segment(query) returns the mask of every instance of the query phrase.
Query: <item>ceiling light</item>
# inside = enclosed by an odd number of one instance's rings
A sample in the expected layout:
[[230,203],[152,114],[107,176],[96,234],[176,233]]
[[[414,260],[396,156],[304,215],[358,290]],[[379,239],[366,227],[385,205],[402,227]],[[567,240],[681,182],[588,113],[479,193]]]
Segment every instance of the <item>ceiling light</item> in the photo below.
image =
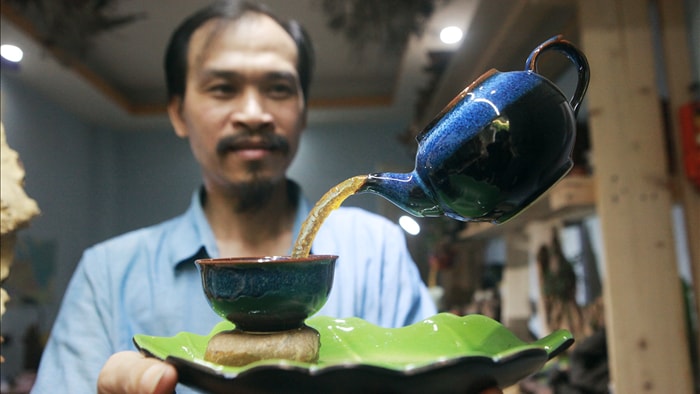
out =
[[17,63],[22,60],[23,55],[23,51],[18,47],[14,45],[6,44],[0,45],[0,56],[1,56],[8,61]]
[[450,26],[442,29],[440,33],[440,38],[443,43],[448,44],[453,44],[458,42],[463,38],[463,34],[462,30],[458,27],[454,26]]
[[399,219],[399,225],[408,233],[412,235],[417,235],[420,231],[420,225],[412,218],[408,216],[401,216]]

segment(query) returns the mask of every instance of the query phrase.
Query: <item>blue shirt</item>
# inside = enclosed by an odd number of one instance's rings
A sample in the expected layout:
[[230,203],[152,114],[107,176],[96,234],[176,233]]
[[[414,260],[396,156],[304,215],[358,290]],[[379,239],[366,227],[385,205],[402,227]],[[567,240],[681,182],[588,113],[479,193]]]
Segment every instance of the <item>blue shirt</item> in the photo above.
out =
[[[124,350],[136,350],[131,338],[136,334],[171,336],[183,331],[206,335],[222,319],[210,309],[201,287],[201,280],[193,260],[219,256],[215,238],[203,212],[200,192],[194,192],[189,209],[182,215],[157,225],[133,231],[91,247],[85,251],[70,282],[42,358],[37,380],[32,393],[64,392],[69,393],[95,393],[98,373],[111,354]],[[318,314],[341,318],[355,316],[384,327],[398,327],[413,323],[436,313],[436,309],[408,251],[400,228],[384,218],[358,208],[341,207],[332,212],[322,225],[313,243],[312,253],[338,255],[333,286],[327,302]],[[299,198],[293,234],[297,234],[311,207],[307,200]],[[185,392],[185,388],[180,385],[176,392]]]

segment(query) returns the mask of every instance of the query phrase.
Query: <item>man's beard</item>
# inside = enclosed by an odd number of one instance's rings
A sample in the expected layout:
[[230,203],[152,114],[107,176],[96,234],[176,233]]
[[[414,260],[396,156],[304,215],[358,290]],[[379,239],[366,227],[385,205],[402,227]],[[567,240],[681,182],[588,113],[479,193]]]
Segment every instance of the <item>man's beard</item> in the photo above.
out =
[[269,178],[259,176],[255,169],[251,169],[253,179],[249,181],[237,183],[232,188],[238,202],[235,208],[236,212],[241,213],[251,212],[250,213],[256,212],[266,207],[273,193],[274,185],[273,181]]
[[[256,212],[265,207],[271,198],[275,184],[274,180],[268,177],[261,176],[262,169],[260,163],[253,162],[248,164],[247,172],[252,179],[247,181],[239,182],[230,187],[230,191],[238,202],[235,208],[236,212],[242,213],[249,212]],[[218,156],[222,157],[227,154],[230,150],[235,150],[247,144],[249,140],[255,136],[255,133],[246,131],[238,134],[226,136],[219,141],[216,148]],[[270,133],[265,133],[257,136],[261,143],[269,149],[277,154],[288,154],[290,149],[289,142],[282,136]]]

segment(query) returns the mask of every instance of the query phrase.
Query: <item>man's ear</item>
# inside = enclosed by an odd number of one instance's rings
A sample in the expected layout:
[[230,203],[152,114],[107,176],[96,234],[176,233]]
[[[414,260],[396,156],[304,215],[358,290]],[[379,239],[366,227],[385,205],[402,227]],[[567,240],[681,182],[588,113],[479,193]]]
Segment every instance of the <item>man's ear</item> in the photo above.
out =
[[176,134],[177,135],[182,138],[188,137],[188,131],[183,118],[182,117],[182,105],[183,107],[182,97],[178,96],[171,98],[167,107],[169,118]]

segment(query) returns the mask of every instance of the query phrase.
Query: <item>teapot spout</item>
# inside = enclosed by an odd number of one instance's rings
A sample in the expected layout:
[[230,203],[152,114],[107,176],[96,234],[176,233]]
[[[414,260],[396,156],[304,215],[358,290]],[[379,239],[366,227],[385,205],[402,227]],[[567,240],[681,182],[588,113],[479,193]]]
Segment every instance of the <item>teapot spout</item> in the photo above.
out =
[[443,215],[443,211],[435,198],[415,172],[407,173],[392,173],[387,172],[369,174],[363,184],[356,193],[373,193],[379,195],[413,216],[422,217],[435,217]]

